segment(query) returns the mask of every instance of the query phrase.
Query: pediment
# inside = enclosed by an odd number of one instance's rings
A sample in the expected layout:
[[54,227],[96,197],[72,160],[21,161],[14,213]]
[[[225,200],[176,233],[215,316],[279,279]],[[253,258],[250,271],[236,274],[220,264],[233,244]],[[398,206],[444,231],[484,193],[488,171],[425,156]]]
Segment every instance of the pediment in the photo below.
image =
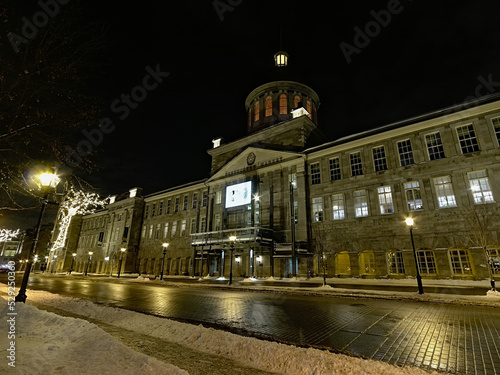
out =
[[228,162],[216,173],[208,180],[211,181],[227,177],[236,175],[263,168],[301,157],[301,153],[264,149],[253,147],[248,147],[243,151]]

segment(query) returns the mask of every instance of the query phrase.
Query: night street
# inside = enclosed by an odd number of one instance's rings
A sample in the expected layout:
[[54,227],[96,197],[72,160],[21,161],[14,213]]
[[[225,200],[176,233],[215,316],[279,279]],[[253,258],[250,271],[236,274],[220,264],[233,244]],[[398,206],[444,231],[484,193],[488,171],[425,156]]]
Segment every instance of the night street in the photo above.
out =
[[28,288],[44,290],[67,296],[89,299],[94,302],[191,323],[198,323],[263,338],[301,345],[329,348],[402,366],[408,365],[460,374],[498,374],[500,367],[500,355],[498,345],[500,322],[498,318],[498,309],[490,307],[469,306],[376,299],[325,297],[290,295],[279,293],[253,292],[223,289],[219,290],[202,287],[185,285],[173,286],[147,285],[114,279],[89,279],[32,275]]

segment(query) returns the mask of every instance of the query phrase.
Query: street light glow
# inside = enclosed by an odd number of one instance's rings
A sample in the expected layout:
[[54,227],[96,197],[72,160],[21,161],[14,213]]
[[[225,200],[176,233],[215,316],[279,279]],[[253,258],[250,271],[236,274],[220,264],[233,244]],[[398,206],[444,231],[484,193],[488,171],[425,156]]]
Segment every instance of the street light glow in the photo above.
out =
[[406,218],[405,221],[408,226],[413,226],[414,222],[415,221],[411,218]]
[[126,248],[121,248],[120,250],[123,252],[127,251],[126,250]]
[[229,237],[229,239],[232,243],[233,242],[236,240],[236,236],[233,235]]
[[164,243],[162,244],[163,248],[165,248],[166,249],[169,245],[169,243]]
[[38,176],[38,178],[42,187],[49,187],[55,188],[59,182],[60,180],[58,176],[54,174],[50,173],[43,173]]

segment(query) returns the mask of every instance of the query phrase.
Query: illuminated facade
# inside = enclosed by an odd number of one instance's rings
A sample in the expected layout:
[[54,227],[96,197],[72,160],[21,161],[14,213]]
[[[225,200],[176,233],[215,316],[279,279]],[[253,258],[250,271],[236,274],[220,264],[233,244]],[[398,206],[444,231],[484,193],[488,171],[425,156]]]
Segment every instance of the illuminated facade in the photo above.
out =
[[[214,147],[208,151],[212,159],[211,177],[143,197],[137,196],[131,223],[139,231],[131,244],[128,232],[120,237],[127,243],[127,256],[131,259],[122,270],[158,276],[164,263],[164,275],[229,276],[231,265],[234,277],[277,277],[310,276],[326,273],[328,277],[395,278],[414,277],[416,270],[409,230],[404,219],[411,216],[415,222],[413,232],[420,273],[427,278],[483,279],[500,277],[500,205],[500,100],[480,100],[468,109],[457,111],[445,110],[392,124],[329,142],[318,142],[317,113],[320,104],[317,94],[308,86],[292,80],[277,80],[261,85],[251,92],[245,103],[248,114],[247,136],[228,143],[214,140]],[[103,233],[102,249],[108,248],[107,254],[119,254],[120,240],[108,244],[113,229],[104,226],[97,232],[87,234],[94,240]],[[96,272],[110,272],[103,251]],[[83,217],[83,222],[108,214],[108,210]],[[162,243],[170,243],[164,256]],[[82,253],[89,250],[79,245],[78,250]]]

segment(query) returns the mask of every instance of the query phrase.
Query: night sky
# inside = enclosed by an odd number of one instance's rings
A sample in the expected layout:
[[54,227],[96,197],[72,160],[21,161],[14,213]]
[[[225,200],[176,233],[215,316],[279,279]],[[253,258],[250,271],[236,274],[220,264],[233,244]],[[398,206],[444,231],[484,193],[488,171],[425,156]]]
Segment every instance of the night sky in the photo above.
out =
[[[118,2],[89,6],[89,16],[105,24],[108,46],[102,53],[102,77],[92,83],[99,92],[116,129],[105,136],[94,159],[99,168],[89,175],[82,175],[104,195],[121,193],[139,185],[148,194],[188,182],[210,177],[210,158],[206,151],[212,147],[212,139],[222,137],[228,142],[245,136],[247,116],[244,105],[247,95],[260,84],[273,65],[273,54],[281,49],[288,51],[290,65],[302,74],[304,82],[318,93],[321,103],[318,113],[320,129],[330,140],[463,102],[474,97],[500,92],[500,28],[498,24],[499,0],[473,1],[351,1],[235,1],[153,1],[135,2],[133,6]],[[148,67],[169,73],[156,88],[147,91],[147,97],[125,116],[123,111],[113,110],[111,106],[143,82]],[[352,49],[347,61],[340,44]],[[367,30],[372,35],[365,39],[356,35]],[[63,5],[59,17],[65,14]]]

